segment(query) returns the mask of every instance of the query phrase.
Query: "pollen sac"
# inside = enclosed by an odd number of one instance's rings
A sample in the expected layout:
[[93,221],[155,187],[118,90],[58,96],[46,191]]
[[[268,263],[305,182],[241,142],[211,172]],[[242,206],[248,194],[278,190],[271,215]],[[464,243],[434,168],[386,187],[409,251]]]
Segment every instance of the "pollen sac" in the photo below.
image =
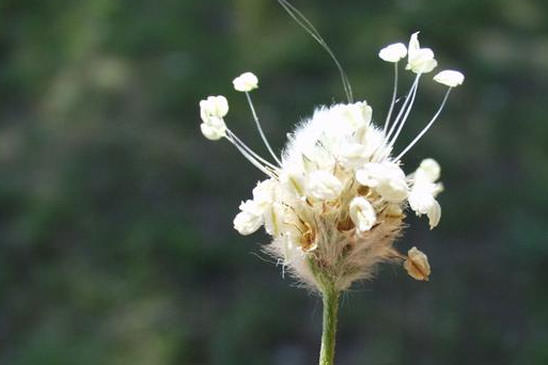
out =
[[396,62],[403,58],[407,55],[407,49],[403,43],[395,43],[388,46],[380,50],[379,54],[378,54],[381,59],[387,62],[395,63]]
[[233,84],[235,90],[241,92],[248,92],[257,88],[258,88],[258,79],[256,75],[250,72],[247,72],[234,79]]
[[461,72],[453,70],[444,70],[435,75],[433,79],[437,82],[445,85],[451,87],[455,87],[461,85],[464,81],[464,76]]
[[411,277],[417,280],[422,281],[428,281],[431,271],[427,256],[422,252],[415,247],[413,247],[408,251],[408,255],[403,265],[406,270]]

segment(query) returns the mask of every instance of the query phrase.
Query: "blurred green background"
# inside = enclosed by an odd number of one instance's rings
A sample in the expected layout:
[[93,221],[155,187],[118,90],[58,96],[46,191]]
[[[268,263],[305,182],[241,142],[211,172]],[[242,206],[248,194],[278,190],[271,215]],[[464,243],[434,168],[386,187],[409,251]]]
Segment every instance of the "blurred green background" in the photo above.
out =
[[[12,365],[45,364],[315,364],[320,338],[321,303],[318,297],[296,287],[259,251],[268,238],[262,232],[243,238],[232,229],[232,218],[261,175],[227,143],[206,141],[199,132],[198,100],[208,95],[225,94],[232,104],[227,123],[249,144],[262,150],[243,97],[232,90],[231,79],[246,70],[260,75],[261,87],[253,96],[271,143],[279,150],[295,122],[311,114],[314,106],[345,99],[336,70],[324,52],[271,0],[72,0],[0,0],[0,363]],[[434,272],[428,284],[411,280],[399,266],[382,266],[376,281],[356,285],[343,299],[338,337],[337,364],[548,364],[548,62],[548,1],[463,0],[317,1],[293,0],[327,39],[347,70],[357,98],[373,104],[375,120],[383,120],[391,94],[393,69],[375,56],[380,48],[421,29],[421,41],[435,50],[441,67],[459,68],[466,73],[466,84],[454,92],[440,121],[405,160],[409,172],[423,158],[434,157],[441,163],[446,190],[440,197],[444,215],[439,228],[429,233],[426,219],[410,218],[406,235],[397,245],[403,252],[415,244],[428,254]],[[443,88],[428,80],[420,90],[417,105],[401,141],[411,140],[441,101]]]

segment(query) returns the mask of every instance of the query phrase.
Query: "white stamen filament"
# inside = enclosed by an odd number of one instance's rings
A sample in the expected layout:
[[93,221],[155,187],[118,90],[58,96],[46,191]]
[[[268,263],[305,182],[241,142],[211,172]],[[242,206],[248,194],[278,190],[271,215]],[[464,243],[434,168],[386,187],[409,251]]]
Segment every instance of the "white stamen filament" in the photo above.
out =
[[394,122],[390,128],[389,132],[387,133],[385,137],[387,141],[389,140],[391,135],[394,131],[402,115],[406,109],[409,102],[414,91],[417,87],[420,76],[420,74],[418,74],[415,79],[410,89],[402,106],[401,107],[399,112]]
[[250,108],[252,113],[253,118],[255,122],[260,135],[265,145],[269,152],[277,163],[281,166],[281,162],[273,151],[263,131],[259,120],[252,102],[249,92],[245,92],[246,97]]
[[431,127],[438,117],[443,109],[452,88],[450,87],[449,87],[439,108],[431,120],[424,128],[406,148],[394,159],[394,161],[398,161],[399,160],[412,148],[429,129]]
[[397,94],[398,78],[398,62],[394,62],[394,81],[393,94],[390,107],[384,124],[383,132],[386,136],[386,133],[394,107]]
[[274,170],[278,169],[278,167],[263,158],[254,151],[249,147],[239,138],[238,138],[236,134],[229,129],[227,127],[227,132],[233,140],[237,143],[243,148],[251,155],[257,160],[263,164]]
[[400,134],[406,122],[414,104],[414,103],[418,88],[418,82],[420,77],[420,73],[417,76],[417,82],[415,86],[415,88],[411,97],[411,100],[403,117],[395,134],[391,139],[390,144],[389,142],[389,147],[392,147]]
[[262,165],[256,158],[249,153],[232,138],[233,134],[231,133],[225,137],[229,140],[239,151],[248,161],[262,172],[266,174],[267,176],[272,177],[276,177],[275,170],[267,166]]

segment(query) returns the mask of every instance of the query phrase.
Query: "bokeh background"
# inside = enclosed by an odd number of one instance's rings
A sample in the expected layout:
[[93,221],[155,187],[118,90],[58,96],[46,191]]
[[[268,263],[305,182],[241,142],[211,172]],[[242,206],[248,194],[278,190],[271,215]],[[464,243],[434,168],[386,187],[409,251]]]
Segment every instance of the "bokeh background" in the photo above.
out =
[[[232,77],[249,70],[259,74],[262,86],[253,96],[272,144],[279,150],[295,122],[311,114],[314,106],[344,100],[338,74],[326,54],[271,0],[91,0],[63,1],[1,0],[0,13],[0,363],[12,365],[115,364],[315,364],[320,338],[321,304],[319,298],[293,285],[260,251],[267,238],[262,232],[242,238],[231,227],[239,203],[262,176],[227,143],[206,141],[199,132],[198,100],[208,95],[226,94],[232,106],[227,122],[248,143],[262,151],[243,96],[232,90]],[[440,198],[444,214],[439,228],[429,233],[426,219],[410,218],[406,236],[396,244],[403,252],[415,244],[428,254],[434,272],[428,284],[411,280],[399,266],[382,266],[375,281],[357,284],[343,299],[338,337],[338,364],[548,364],[548,38],[548,1],[463,0],[317,1],[293,0],[323,34],[344,64],[358,99],[366,99],[374,108],[374,118],[383,119],[391,95],[392,68],[375,57],[379,48],[394,41],[407,41],[409,34],[420,29],[423,44],[434,48],[442,67],[459,67],[468,76],[463,87],[455,91],[441,120],[405,160],[408,172],[427,156],[440,160],[445,191]],[[416,108],[401,141],[410,140],[434,112],[444,92],[441,86],[427,80],[421,88]]]

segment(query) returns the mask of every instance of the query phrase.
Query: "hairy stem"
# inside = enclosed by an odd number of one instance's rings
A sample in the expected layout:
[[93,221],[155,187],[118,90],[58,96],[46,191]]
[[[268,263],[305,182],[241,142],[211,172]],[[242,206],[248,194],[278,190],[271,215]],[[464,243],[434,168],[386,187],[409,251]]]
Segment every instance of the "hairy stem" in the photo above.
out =
[[337,319],[339,300],[339,292],[332,287],[329,287],[322,291],[323,309],[323,325],[321,345],[319,365],[333,365],[334,361],[336,336]]

